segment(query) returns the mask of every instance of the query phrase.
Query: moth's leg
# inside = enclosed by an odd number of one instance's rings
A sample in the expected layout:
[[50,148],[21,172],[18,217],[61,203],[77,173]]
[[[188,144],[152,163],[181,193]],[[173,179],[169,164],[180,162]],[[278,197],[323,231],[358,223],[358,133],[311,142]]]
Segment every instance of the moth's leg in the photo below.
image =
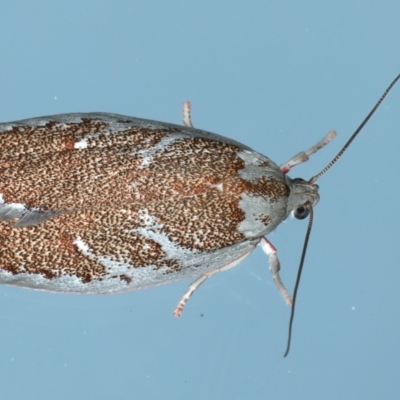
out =
[[260,243],[262,250],[265,252],[269,259],[269,269],[272,275],[275,284],[286,303],[286,304],[291,305],[292,303],[292,298],[284,286],[281,280],[279,273],[280,267],[280,263],[276,253],[276,249],[264,236]]
[[183,107],[182,111],[183,115],[183,124],[187,127],[193,127],[191,120],[191,103],[188,101],[187,101],[183,103]]
[[212,272],[202,275],[197,279],[189,285],[188,289],[183,295],[174,311],[173,315],[177,317],[180,317],[187,302],[191,296],[200,285],[204,282],[210,277],[216,273],[220,271],[217,270],[212,271]]
[[330,131],[324,138],[315,145],[308,150],[307,151],[303,151],[299,153],[293,157],[287,162],[280,166],[281,171],[286,174],[290,171],[290,169],[299,164],[306,162],[309,158],[310,155],[316,152],[326,145],[336,137],[336,131]]
[[232,268],[241,262],[245,258],[255,249],[253,245],[251,248],[237,258],[232,261],[202,275],[197,279],[189,285],[188,289],[183,295],[174,311],[173,315],[177,317],[181,316],[183,309],[191,296],[198,288],[199,286],[212,276],[218,273]]

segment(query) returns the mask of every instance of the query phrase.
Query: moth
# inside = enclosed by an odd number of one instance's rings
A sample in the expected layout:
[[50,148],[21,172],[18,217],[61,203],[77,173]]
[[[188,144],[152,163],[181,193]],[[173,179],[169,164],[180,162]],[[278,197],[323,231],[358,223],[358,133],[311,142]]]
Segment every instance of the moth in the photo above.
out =
[[[275,248],[265,237],[292,213],[298,218],[305,218],[319,201],[318,186],[314,183],[336,160],[346,148],[319,174],[307,181],[299,178],[293,179],[286,175],[292,168],[331,140],[336,133],[331,133],[307,152],[302,152],[280,167],[267,157],[241,143],[222,136],[193,128],[190,118],[190,103],[184,103],[183,126],[108,113],[79,113],[55,115],[0,124],[0,283],[54,292],[96,294],[123,292],[158,285],[189,278],[196,278],[178,304],[174,314],[179,316],[192,293],[210,276],[236,266],[259,245],[268,256],[273,280],[286,302],[294,302],[282,283],[279,274],[280,267]],[[356,135],[398,79],[398,76],[352,138]]]

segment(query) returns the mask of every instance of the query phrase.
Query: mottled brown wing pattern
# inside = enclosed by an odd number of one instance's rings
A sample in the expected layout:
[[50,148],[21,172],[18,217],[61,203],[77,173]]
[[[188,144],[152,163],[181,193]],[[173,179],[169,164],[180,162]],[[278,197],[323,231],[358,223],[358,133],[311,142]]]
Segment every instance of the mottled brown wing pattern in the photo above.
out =
[[148,121],[136,125],[127,117],[102,114],[64,116],[23,121],[16,124],[3,124],[0,136],[0,220],[0,241],[1,248],[0,279],[5,282],[52,290],[92,292],[99,293],[128,290],[197,275],[210,268],[214,268],[254,247],[271,222],[272,216],[267,213],[250,216],[258,221],[258,236],[248,232],[246,225],[246,208],[241,205],[244,192],[250,200],[265,196],[265,201],[275,203],[280,210],[282,196],[288,196],[289,188],[277,178],[261,176],[257,168],[269,168],[269,160],[264,158],[247,170],[250,177],[240,175],[246,168],[246,157],[239,154],[245,150],[233,142],[215,140],[212,136],[187,134],[180,127],[167,124],[157,126]]

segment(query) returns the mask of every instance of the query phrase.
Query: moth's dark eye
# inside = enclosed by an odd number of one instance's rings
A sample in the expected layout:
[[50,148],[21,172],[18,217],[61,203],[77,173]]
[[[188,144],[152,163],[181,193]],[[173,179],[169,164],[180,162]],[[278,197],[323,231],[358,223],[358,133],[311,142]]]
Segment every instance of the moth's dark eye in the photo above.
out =
[[294,217],[298,219],[302,219],[306,218],[309,214],[309,208],[305,206],[300,206],[294,210]]

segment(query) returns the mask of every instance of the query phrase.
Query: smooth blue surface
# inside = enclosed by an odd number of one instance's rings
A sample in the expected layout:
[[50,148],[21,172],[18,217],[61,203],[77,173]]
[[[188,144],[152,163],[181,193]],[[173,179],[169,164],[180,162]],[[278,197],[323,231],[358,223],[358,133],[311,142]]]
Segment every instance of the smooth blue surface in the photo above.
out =
[[[239,266],[210,280],[192,297],[180,320],[171,313],[189,281],[116,296],[77,296],[36,292],[0,286],[0,399],[343,399],[399,399],[400,228],[398,163],[400,146],[400,84],[390,95],[342,159],[319,181],[321,201],[315,210],[315,221],[299,294],[291,354],[284,360],[289,311],[271,282],[266,258],[259,248]],[[192,101],[194,125],[241,141],[281,163],[315,143],[332,128],[340,135],[332,144],[290,174],[310,178],[330,161],[400,70],[400,4],[396,1],[300,1],[243,2],[221,1],[72,1],[64,2],[3,1],[0,16],[1,92],[0,121],[7,121],[65,112],[107,111],[180,124],[182,101]],[[284,280],[292,292],[307,222],[290,219],[269,237],[279,251]]]

